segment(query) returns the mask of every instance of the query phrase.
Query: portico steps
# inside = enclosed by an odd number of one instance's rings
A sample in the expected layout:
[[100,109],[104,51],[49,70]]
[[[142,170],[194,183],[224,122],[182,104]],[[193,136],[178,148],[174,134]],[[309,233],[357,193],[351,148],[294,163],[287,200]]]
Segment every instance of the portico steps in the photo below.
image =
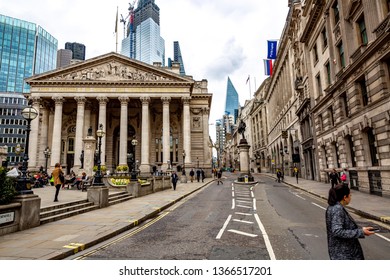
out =
[[[58,204],[45,207],[40,209],[40,225],[55,221],[67,218],[72,216],[99,209],[99,207],[92,202],[88,202],[88,199],[78,200],[66,203]],[[109,206],[129,200],[133,198],[129,193],[125,192],[118,192],[116,193],[109,194]]]

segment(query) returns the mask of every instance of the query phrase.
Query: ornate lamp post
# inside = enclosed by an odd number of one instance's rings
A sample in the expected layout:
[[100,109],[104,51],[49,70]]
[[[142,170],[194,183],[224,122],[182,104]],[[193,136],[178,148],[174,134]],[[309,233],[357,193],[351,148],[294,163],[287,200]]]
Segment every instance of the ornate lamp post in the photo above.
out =
[[199,160],[197,156],[197,169],[199,169]]
[[217,143],[216,142],[215,146],[217,153],[217,167],[219,170],[219,144]]
[[133,148],[134,152],[134,155],[133,160],[134,164],[133,165],[133,169],[131,175],[131,180],[137,180],[137,172],[136,155],[135,157],[136,153],[136,147],[138,143],[137,139],[133,139],[131,142],[132,146],[133,144],[134,150]]
[[31,129],[31,121],[35,119],[38,115],[38,113],[36,109],[30,105],[29,106],[23,109],[21,113],[23,118],[27,121],[26,136],[26,143],[24,152],[22,168],[21,173],[22,171],[22,175],[17,181],[17,191],[21,194],[33,194],[33,191],[31,189],[31,184],[26,174],[27,174],[27,170],[28,166],[27,166],[29,158],[28,156],[29,144],[29,137]]
[[93,185],[99,186],[103,186],[105,184],[102,182],[101,163],[101,146],[102,138],[105,134],[105,132],[103,130],[103,125],[101,124],[100,123],[99,128],[96,132],[96,134],[98,138],[98,145],[97,164],[97,170],[94,181]]
[[48,146],[44,151],[43,154],[44,152],[45,160],[45,173],[47,174],[48,159],[49,159],[51,155],[51,152]]

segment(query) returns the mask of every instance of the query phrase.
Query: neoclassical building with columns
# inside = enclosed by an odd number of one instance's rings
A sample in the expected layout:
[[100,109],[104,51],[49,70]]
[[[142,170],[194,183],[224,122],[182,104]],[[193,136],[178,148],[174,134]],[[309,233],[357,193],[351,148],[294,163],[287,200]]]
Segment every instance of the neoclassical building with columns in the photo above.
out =
[[50,172],[54,167],[55,163],[60,162],[65,170],[79,173],[82,169],[91,174],[95,153],[83,153],[92,142],[94,152],[98,147],[97,130],[101,124],[105,133],[101,140],[101,164],[112,172],[119,166],[128,166],[131,171],[136,163],[141,173],[149,175],[155,165],[158,170],[167,170],[169,166],[173,169],[184,164],[186,169],[199,167],[209,171],[211,167],[212,157],[209,147],[209,117],[212,95],[207,88],[207,80],[196,81],[190,76],[180,76],[179,71],[180,64],[173,64],[172,68],[167,69],[158,64],[152,66],[115,53],[109,53],[70,66],[31,77],[26,82],[32,87],[29,96],[33,107],[38,110],[40,116],[31,122],[29,154],[29,169],[33,170],[45,165],[44,149],[48,147],[51,151],[48,167]]

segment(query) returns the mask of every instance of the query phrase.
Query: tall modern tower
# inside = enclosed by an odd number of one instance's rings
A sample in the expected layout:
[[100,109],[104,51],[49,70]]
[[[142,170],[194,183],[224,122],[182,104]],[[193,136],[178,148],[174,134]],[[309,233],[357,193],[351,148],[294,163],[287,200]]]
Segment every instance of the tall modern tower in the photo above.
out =
[[85,45],[79,43],[73,42],[74,43],[67,42],[65,45],[65,49],[73,51],[72,52],[72,59],[77,60],[85,60],[85,55],[86,49]]
[[[160,35],[160,8],[156,5],[154,0],[138,0],[137,7],[134,11],[130,9],[130,18],[126,35],[127,36],[122,42],[122,47],[121,54],[122,54],[127,56],[152,65],[155,62],[159,62],[165,67],[165,41]],[[134,53],[132,53],[132,49],[134,49]]]
[[238,110],[240,106],[239,103],[239,97],[237,92],[229,77],[228,76],[227,87],[226,97],[225,110],[225,114],[227,114],[234,117],[234,123],[236,122],[238,115]]
[[21,116],[21,109],[26,106],[26,101],[24,94],[29,93],[30,88],[23,80],[35,74],[39,74],[56,68],[56,62],[58,43],[56,39],[41,27],[33,23],[2,15],[0,15],[0,117],[0,146],[7,146],[8,154],[8,165],[14,165],[20,162],[22,154],[16,154],[16,147],[18,144],[23,147],[25,143],[25,121]]
[[[185,76],[186,74],[184,66],[184,64],[181,52],[179,43],[178,41],[174,41],[174,56],[173,61],[175,62],[179,62],[180,64],[180,75]],[[172,63],[171,59],[169,59],[168,65],[170,68]]]

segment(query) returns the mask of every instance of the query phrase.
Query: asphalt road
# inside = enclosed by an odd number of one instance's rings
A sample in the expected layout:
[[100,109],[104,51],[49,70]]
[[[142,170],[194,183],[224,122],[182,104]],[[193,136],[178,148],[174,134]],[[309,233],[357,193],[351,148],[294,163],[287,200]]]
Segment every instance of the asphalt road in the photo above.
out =
[[[130,231],[72,257],[74,259],[95,259],[176,260],[267,260],[271,259],[290,260],[324,260],[328,259],[324,216],[327,202],[303,192],[274,181],[266,177],[257,177],[259,183],[252,188],[232,183],[237,175],[224,174],[226,177],[223,185],[219,185],[215,182],[164,212],[158,217],[145,223]],[[388,231],[383,231],[380,236],[374,236],[361,240],[366,259],[390,259],[390,235]],[[373,223],[363,218],[354,216],[358,223],[364,225]]]

